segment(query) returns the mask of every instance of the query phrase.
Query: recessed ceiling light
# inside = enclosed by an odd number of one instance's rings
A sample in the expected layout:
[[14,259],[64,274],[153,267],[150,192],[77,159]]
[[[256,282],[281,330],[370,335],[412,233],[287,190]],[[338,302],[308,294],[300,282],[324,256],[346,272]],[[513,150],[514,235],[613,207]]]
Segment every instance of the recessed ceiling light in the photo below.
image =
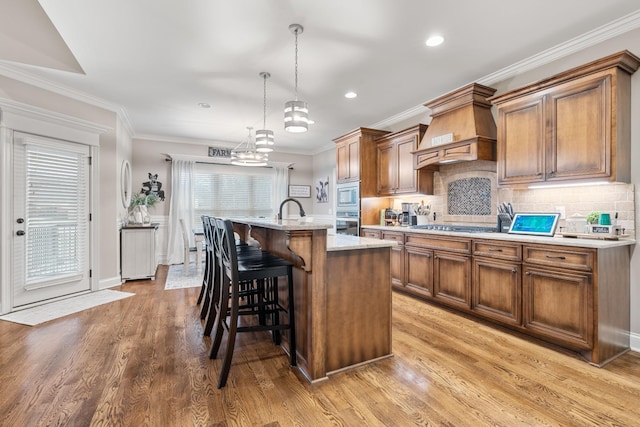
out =
[[437,46],[443,43],[444,39],[442,36],[436,35],[434,36],[432,36],[427,39],[426,44],[427,46],[432,47]]
[[210,108],[211,106],[211,105],[207,103],[201,102],[202,103],[198,103],[198,106],[202,108]]
[[357,93],[353,92],[354,91],[350,91],[344,94],[345,98],[352,99],[357,97]]

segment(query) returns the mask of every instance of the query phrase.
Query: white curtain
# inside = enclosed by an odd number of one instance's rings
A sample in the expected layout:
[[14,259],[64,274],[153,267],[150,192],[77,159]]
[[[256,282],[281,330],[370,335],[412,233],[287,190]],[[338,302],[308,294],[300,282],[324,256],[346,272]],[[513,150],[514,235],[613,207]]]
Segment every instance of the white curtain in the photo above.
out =
[[[274,215],[277,214],[281,202],[286,199],[288,195],[289,174],[289,170],[288,166],[273,166],[274,180],[274,184],[272,196],[272,205],[274,209]],[[288,213],[286,204],[283,208],[283,218],[286,218]]]
[[183,160],[178,160],[174,159],[172,162],[172,188],[170,202],[170,206],[168,230],[168,243],[167,254],[168,264],[179,264],[183,262],[184,254],[184,247],[180,222],[179,222],[182,217],[189,232],[190,246],[195,246],[195,241],[194,236],[190,232],[194,225],[192,222],[193,215],[194,195],[194,169],[195,161]]

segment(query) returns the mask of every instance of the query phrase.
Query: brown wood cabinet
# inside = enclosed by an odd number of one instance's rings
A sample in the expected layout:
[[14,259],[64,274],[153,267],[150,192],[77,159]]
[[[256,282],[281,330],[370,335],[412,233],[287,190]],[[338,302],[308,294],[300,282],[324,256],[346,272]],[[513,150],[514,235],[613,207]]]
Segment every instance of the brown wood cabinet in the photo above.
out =
[[521,244],[479,240],[473,242],[473,263],[471,308],[473,312],[487,318],[509,325],[518,326],[522,324]]
[[640,65],[640,59],[628,52],[624,51],[565,72],[540,82],[491,98],[492,102],[497,105],[498,183],[503,186],[521,186],[527,184],[545,182],[568,182],[578,180],[605,180],[630,182],[630,76]]
[[373,197],[377,195],[377,155],[375,138],[390,133],[387,131],[378,130],[367,128],[358,128],[345,135],[338,137],[333,140],[336,144],[336,170],[338,183],[351,182],[356,182],[360,181],[360,193],[361,197]]
[[386,196],[404,194],[433,194],[433,170],[413,170],[413,154],[427,129],[427,125],[420,124],[404,130],[385,135],[377,139],[377,160],[378,164],[377,183],[377,195]]
[[617,246],[598,249],[591,248],[464,237],[394,230],[379,233],[382,238],[393,239],[405,243],[392,257],[392,281],[394,288],[428,301],[436,302],[499,324],[579,353],[590,363],[601,366],[628,350],[630,343],[629,331],[630,325],[630,246]]
[[524,281],[523,285],[524,315],[523,327],[531,334],[575,350],[591,349],[593,342],[593,313],[594,313],[592,272],[596,255],[594,250],[524,245]]
[[404,233],[399,231],[389,231],[383,230],[381,233],[381,239],[386,240],[392,240],[399,243],[391,248],[391,255],[390,264],[392,285],[395,287],[404,288],[406,283],[405,280],[405,258],[404,237]]

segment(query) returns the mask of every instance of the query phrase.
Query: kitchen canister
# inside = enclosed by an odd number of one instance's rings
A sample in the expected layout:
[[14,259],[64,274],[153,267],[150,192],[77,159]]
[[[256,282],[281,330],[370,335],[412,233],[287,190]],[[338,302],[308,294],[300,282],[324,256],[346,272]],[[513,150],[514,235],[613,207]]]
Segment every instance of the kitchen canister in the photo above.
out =
[[587,232],[587,222],[586,217],[577,213],[566,219],[566,233],[577,233],[581,234]]

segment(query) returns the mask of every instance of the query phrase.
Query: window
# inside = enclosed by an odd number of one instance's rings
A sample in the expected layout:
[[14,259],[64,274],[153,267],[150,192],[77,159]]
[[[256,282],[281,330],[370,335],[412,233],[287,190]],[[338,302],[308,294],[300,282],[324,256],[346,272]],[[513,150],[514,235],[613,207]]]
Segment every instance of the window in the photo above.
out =
[[194,213],[193,224],[200,224],[202,215],[209,215],[223,217],[258,217],[263,216],[268,217],[273,215],[274,209],[272,205],[272,191],[274,185],[273,170],[265,168],[242,168],[222,165],[202,164],[197,163],[195,167],[194,176]]

